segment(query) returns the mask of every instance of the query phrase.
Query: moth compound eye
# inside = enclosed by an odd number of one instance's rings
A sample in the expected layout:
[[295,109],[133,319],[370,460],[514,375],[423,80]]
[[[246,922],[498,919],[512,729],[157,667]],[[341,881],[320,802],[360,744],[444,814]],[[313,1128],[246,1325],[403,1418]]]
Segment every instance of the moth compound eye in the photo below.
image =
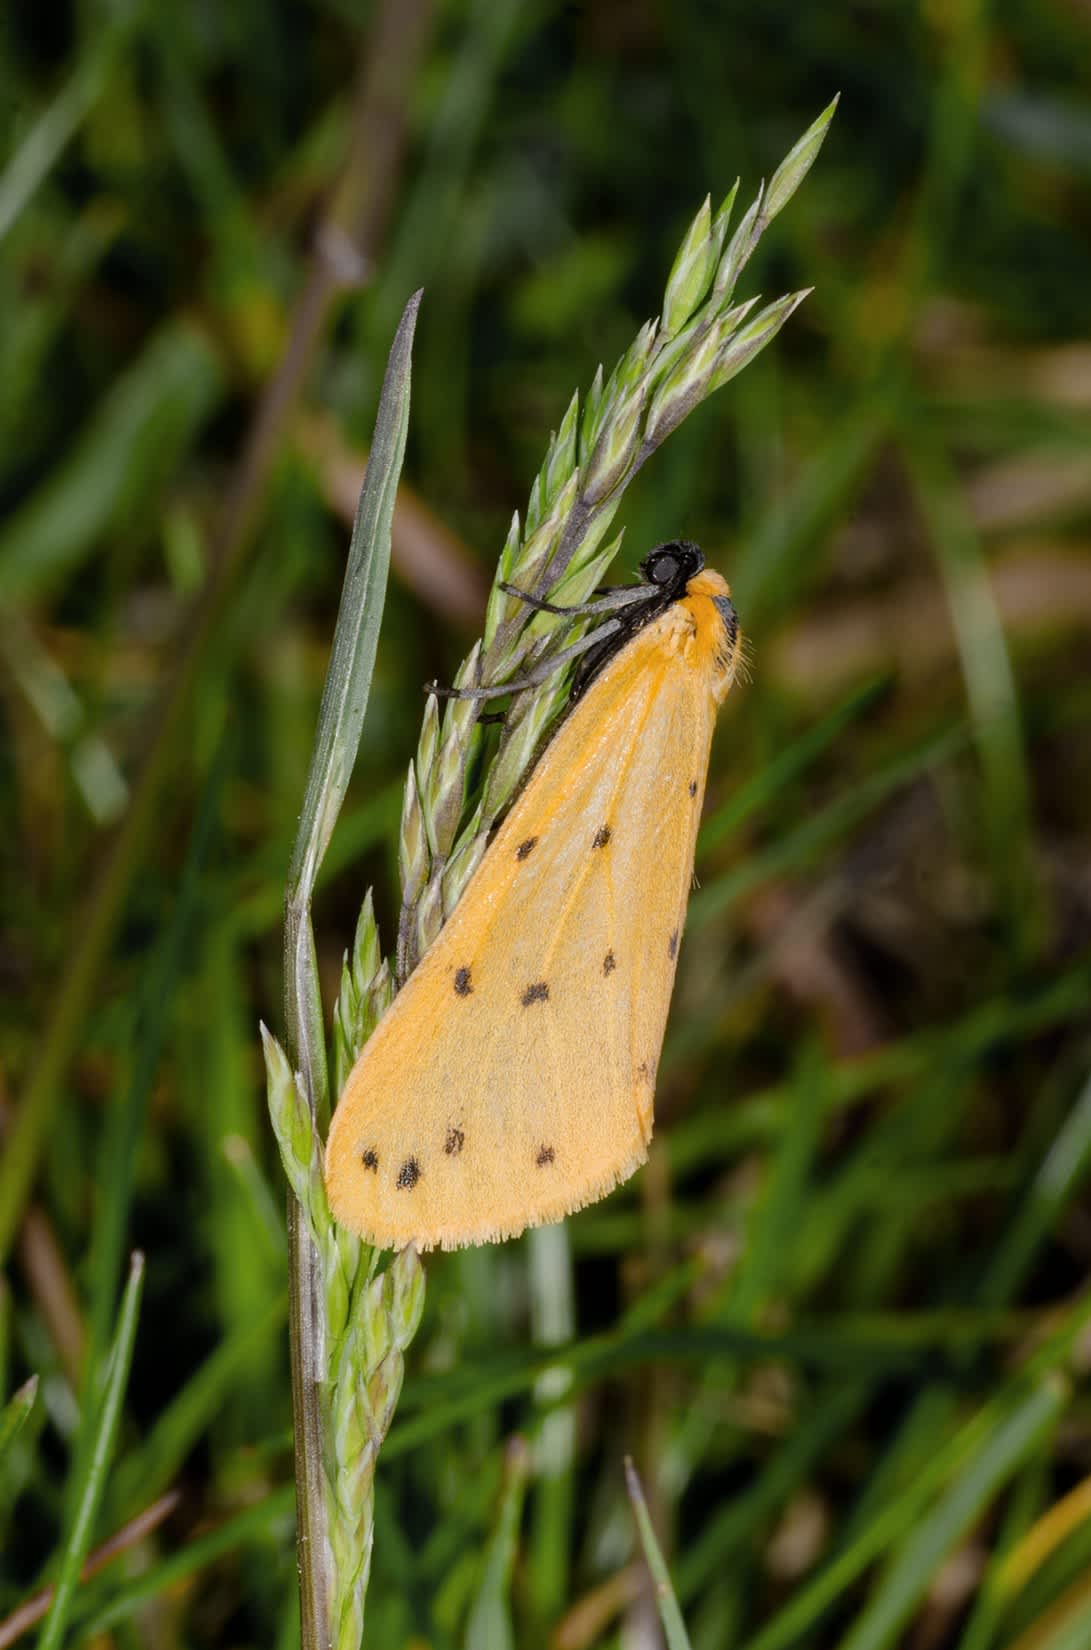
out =
[[674,582],[678,575],[680,563],[673,555],[665,554],[658,558],[649,570],[651,581],[657,584],[667,586]]

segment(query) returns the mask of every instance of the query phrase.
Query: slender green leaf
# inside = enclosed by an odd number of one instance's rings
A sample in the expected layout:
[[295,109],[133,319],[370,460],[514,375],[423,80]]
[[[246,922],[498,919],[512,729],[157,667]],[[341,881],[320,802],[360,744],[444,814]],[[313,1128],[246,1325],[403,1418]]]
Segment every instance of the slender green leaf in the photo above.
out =
[[483,1574],[468,1620],[465,1641],[466,1650],[512,1650],[516,1642],[512,1629],[509,1593],[517,1548],[519,1524],[530,1464],[530,1454],[525,1442],[519,1437],[510,1442],[506,1453],[504,1482],[495,1526],[485,1552]]
[[19,1433],[33,1406],[37,1395],[38,1379],[36,1375],[31,1377],[18,1388],[0,1414],[0,1470],[2,1470],[6,1453]]
[[625,1468],[627,1490],[636,1521],[641,1543],[653,1584],[656,1602],[669,1650],[691,1650],[690,1642],[673,1587],[668,1569],[652,1525],[639,1477],[631,1458],[626,1457]]
[[199,1440],[206,1434],[235,1387],[239,1376],[252,1362],[256,1349],[268,1352],[275,1334],[282,1330],[287,1311],[287,1295],[280,1296],[239,1325],[198,1366],[170,1402],[163,1407],[140,1446],[119,1464],[112,1501],[121,1516],[138,1501],[152,1498],[170,1484]]
[[0,179],[0,240],[4,237],[56,164],[90,109],[105,92],[114,63],[139,15],[138,6],[127,0],[100,16],[89,43],[65,82],[17,144]]
[[263,1499],[228,1518],[211,1530],[191,1540],[169,1558],[122,1585],[109,1602],[81,1621],[74,1635],[78,1642],[96,1638],[121,1622],[128,1620],[147,1602],[199,1576],[219,1558],[254,1541],[263,1543],[280,1528],[286,1540],[292,1524],[295,1498],[294,1486],[289,1484],[267,1494]]
[[[812,1628],[836,1599],[876,1561],[923,1522],[922,1544],[928,1537],[927,1508],[951,1477],[970,1465],[947,1500],[944,1528],[950,1541],[952,1528],[961,1522],[967,1503],[978,1504],[1019,1461],[1028,1445],[1062,1408],[1067,1396],[1062,1383],[1051,1378],[1037,1384],[1012,1407],[1006,1393],[983,1409],[937,1452],[910,1485],[878,1515],[850,1546],[832,1560],[752,1641],[747,1650],[781,1650]],[[924,1548],[915,1549],[912,1575],[906,1567],[887,1605],[879,1594],[875,1620],[900,1619],[904,1600],[922,1580],[920,1562]],[[985,1472],[975,1474],[972,1463],[979,1458],[987,1463]],[[1003,1442],[992,1447],[998,1436]]]
[[91,1429],[91,1448],[85,1452],[81,1479],[74,1487],[72,1520],[62,1547],[52,1604],[39,1639],[39,1650],[58,1650],[65,1634],[83,1562],[90,1547],[97,1512],[105,1491],[134,1347],[144,1270],[144,1257],[137,1252],[131,1258],[129,1278],[121,1304],[117,1328],[107,1364],[103,1392],[97,1412],[88,1409],[86,1423]]
[[222,786],[227,769],[228,743],[223,741],[206,786],[199,813],[187,850],[173,907],[152,953],[136,1015],[135,1038],[136,1053],[125,1092],[109,1109],[97,1182],[102,1191],[97,1208],[90,1257],[90,1294],[88,1378],[93,1384],[99,1377],[98,1361],[104,1350],[109,1322],[113,1316],[129,1211],[136,1153],[163,1045],[169,1011],[177,995],[185,942],[201,893],[201,876],[219,806]]
[[383,610],[389,565],[391,524],[408,429],[411,351],[421,296],[419,292],[408,302],[391,348],[369,458],[367,473],[354,521],[341,601],[290,874],[293,885],[310,890],[334,827],[354,763],[367,706]]
[[72,571],[98,548],[106,532],[123,532],[139,521],[145,532],[149,507],[195,434],[216,405],[223,387],[223,372],[209,339],[189,320],[172,321],[146,343],[140,354],[115,382],[64,459],[0,530],[0,604],[37,596]]
[[844,1644],[844,1650],[882,1650],[893,1644],[931,1583],[941,1562],[983,1512],[1007,1480],[1020,1468],[1040,1437],[1055,1421],[1068,1396],[1065,1383],[1055,1377],[1041,1384],[1006,1418],[909,1537]]

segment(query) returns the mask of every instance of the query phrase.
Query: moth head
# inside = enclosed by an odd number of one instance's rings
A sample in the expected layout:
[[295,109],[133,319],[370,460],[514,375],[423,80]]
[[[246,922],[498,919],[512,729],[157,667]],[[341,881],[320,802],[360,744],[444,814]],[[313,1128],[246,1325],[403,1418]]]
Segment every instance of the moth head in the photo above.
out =
[[682,595],[689,580],[702,570],[705,564],[703,553],[697,545],[691,541],[679,540],[665,543],[652,550],[641,563],[640,570],[646,583],[678,597]]

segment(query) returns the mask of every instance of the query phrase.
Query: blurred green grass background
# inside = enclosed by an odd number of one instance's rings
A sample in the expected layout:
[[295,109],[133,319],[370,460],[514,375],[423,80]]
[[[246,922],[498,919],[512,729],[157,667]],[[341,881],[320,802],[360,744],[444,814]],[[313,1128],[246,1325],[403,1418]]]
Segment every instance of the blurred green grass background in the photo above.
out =
[[0,1624],[53,1574],[131,1247],[147,1256],[134,1360],[94,1543],[170,1496],[77,1594],[68,1637],[170,1646],[296,1643],[282,1183],[265,1116],[256,1019],[280,1020],[280,904],[379,377],[403,301],[423,283],[403,509],[364,745],[315,912],[328,1003],[367,883],[391,942],[400,787],[431,676],[448,679],[473,634],[495,557],[569,399],[654,310],[674,251],[700,199],[742,175],[744,201],[838,89],[843,100],[815,169],[756,253],[740,296],[816,287],[785,333],[658,452],[623,507],[630,567],[660,538],[693,536],[732,583],[756,664],[722,717],[647,1169],[605,1203],[519,1243],[428,1260],[428,1306],[379,1476],[368,1642],[388,1646],[656,1644],[620,1465],[637,1462],[695,1646],[1055,1650],[1091,1645],[1091,1415],[1087,1409],[1091,988],[1091,463],[1091,14],[1079,0],[798,5],[612,0],[584,7],[493,0],[42,6],[18,0],[0,27],[0,497],[2,1152],[0,1159],[0,1399],[37,1372],[38,1396],[17,1438],[0,1437]]

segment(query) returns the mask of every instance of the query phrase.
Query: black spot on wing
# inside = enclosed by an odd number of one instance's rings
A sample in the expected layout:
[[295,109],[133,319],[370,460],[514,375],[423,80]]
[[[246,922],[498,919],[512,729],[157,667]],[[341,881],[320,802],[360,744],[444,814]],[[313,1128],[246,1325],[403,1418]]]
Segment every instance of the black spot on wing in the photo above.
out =
[[600,849],[606,846],[612,838],[612,829],[608,824],[604,823],[598,830],[593,838],[592,847],[595,849]]
[[420,1180],[422,1172],[419,1162],[415,1157],[409,1157],[402,1164],[397,1175],[396,1184],[399,1189],[413,1189]]
[[539,1149],[535,1160],[536,1166],[540,1168],[548,1166],[554,1163],[555,1159],[555,1149],[550,1145],[542,1144]]
[[465,1142],[465,1135],[461,1129],[451,1126],[447,1132],[444,1149],[447,1156],[456,1156],[461,1153]]
[[538,843],[539,838],[535,836],[526,839],[519,845],[516,851],[516,858],[520,861],[525,860],[530,854]]
[[538,981],[528,985],[523,992],[520,1000],[523,1007],[528,1007],[535,1003],[549,1000],[549,987],[547,981]]
[[616,969],[617,965],[615,956],[612,949],[607,951],[603,961],[602,969],[603,975],[608,975]]
[[692,798],[696,796],[698,788],[698,780],[695,778],[690,781],[688,789],[690,797]]
[[678,951],[679,935],[678,929],[675,929],[670,936],[668,942],[668,955],[671,960],[675,959]]
[[372,1148],[367,1148],[361,1154],[360,1160],[363,1167],[367,1170],[373,1172],[377,1172],[379,1165],[379,1160],[377,1152]]
[[454,992],[460,996],[465,997],[473,993],[473,989],[470,966],[462,966],[457,969],[454,978]]
[[656,1075],[656,1062],[643,1062],[636,1068],[636,1077],[638,1082],[654,1087]]

